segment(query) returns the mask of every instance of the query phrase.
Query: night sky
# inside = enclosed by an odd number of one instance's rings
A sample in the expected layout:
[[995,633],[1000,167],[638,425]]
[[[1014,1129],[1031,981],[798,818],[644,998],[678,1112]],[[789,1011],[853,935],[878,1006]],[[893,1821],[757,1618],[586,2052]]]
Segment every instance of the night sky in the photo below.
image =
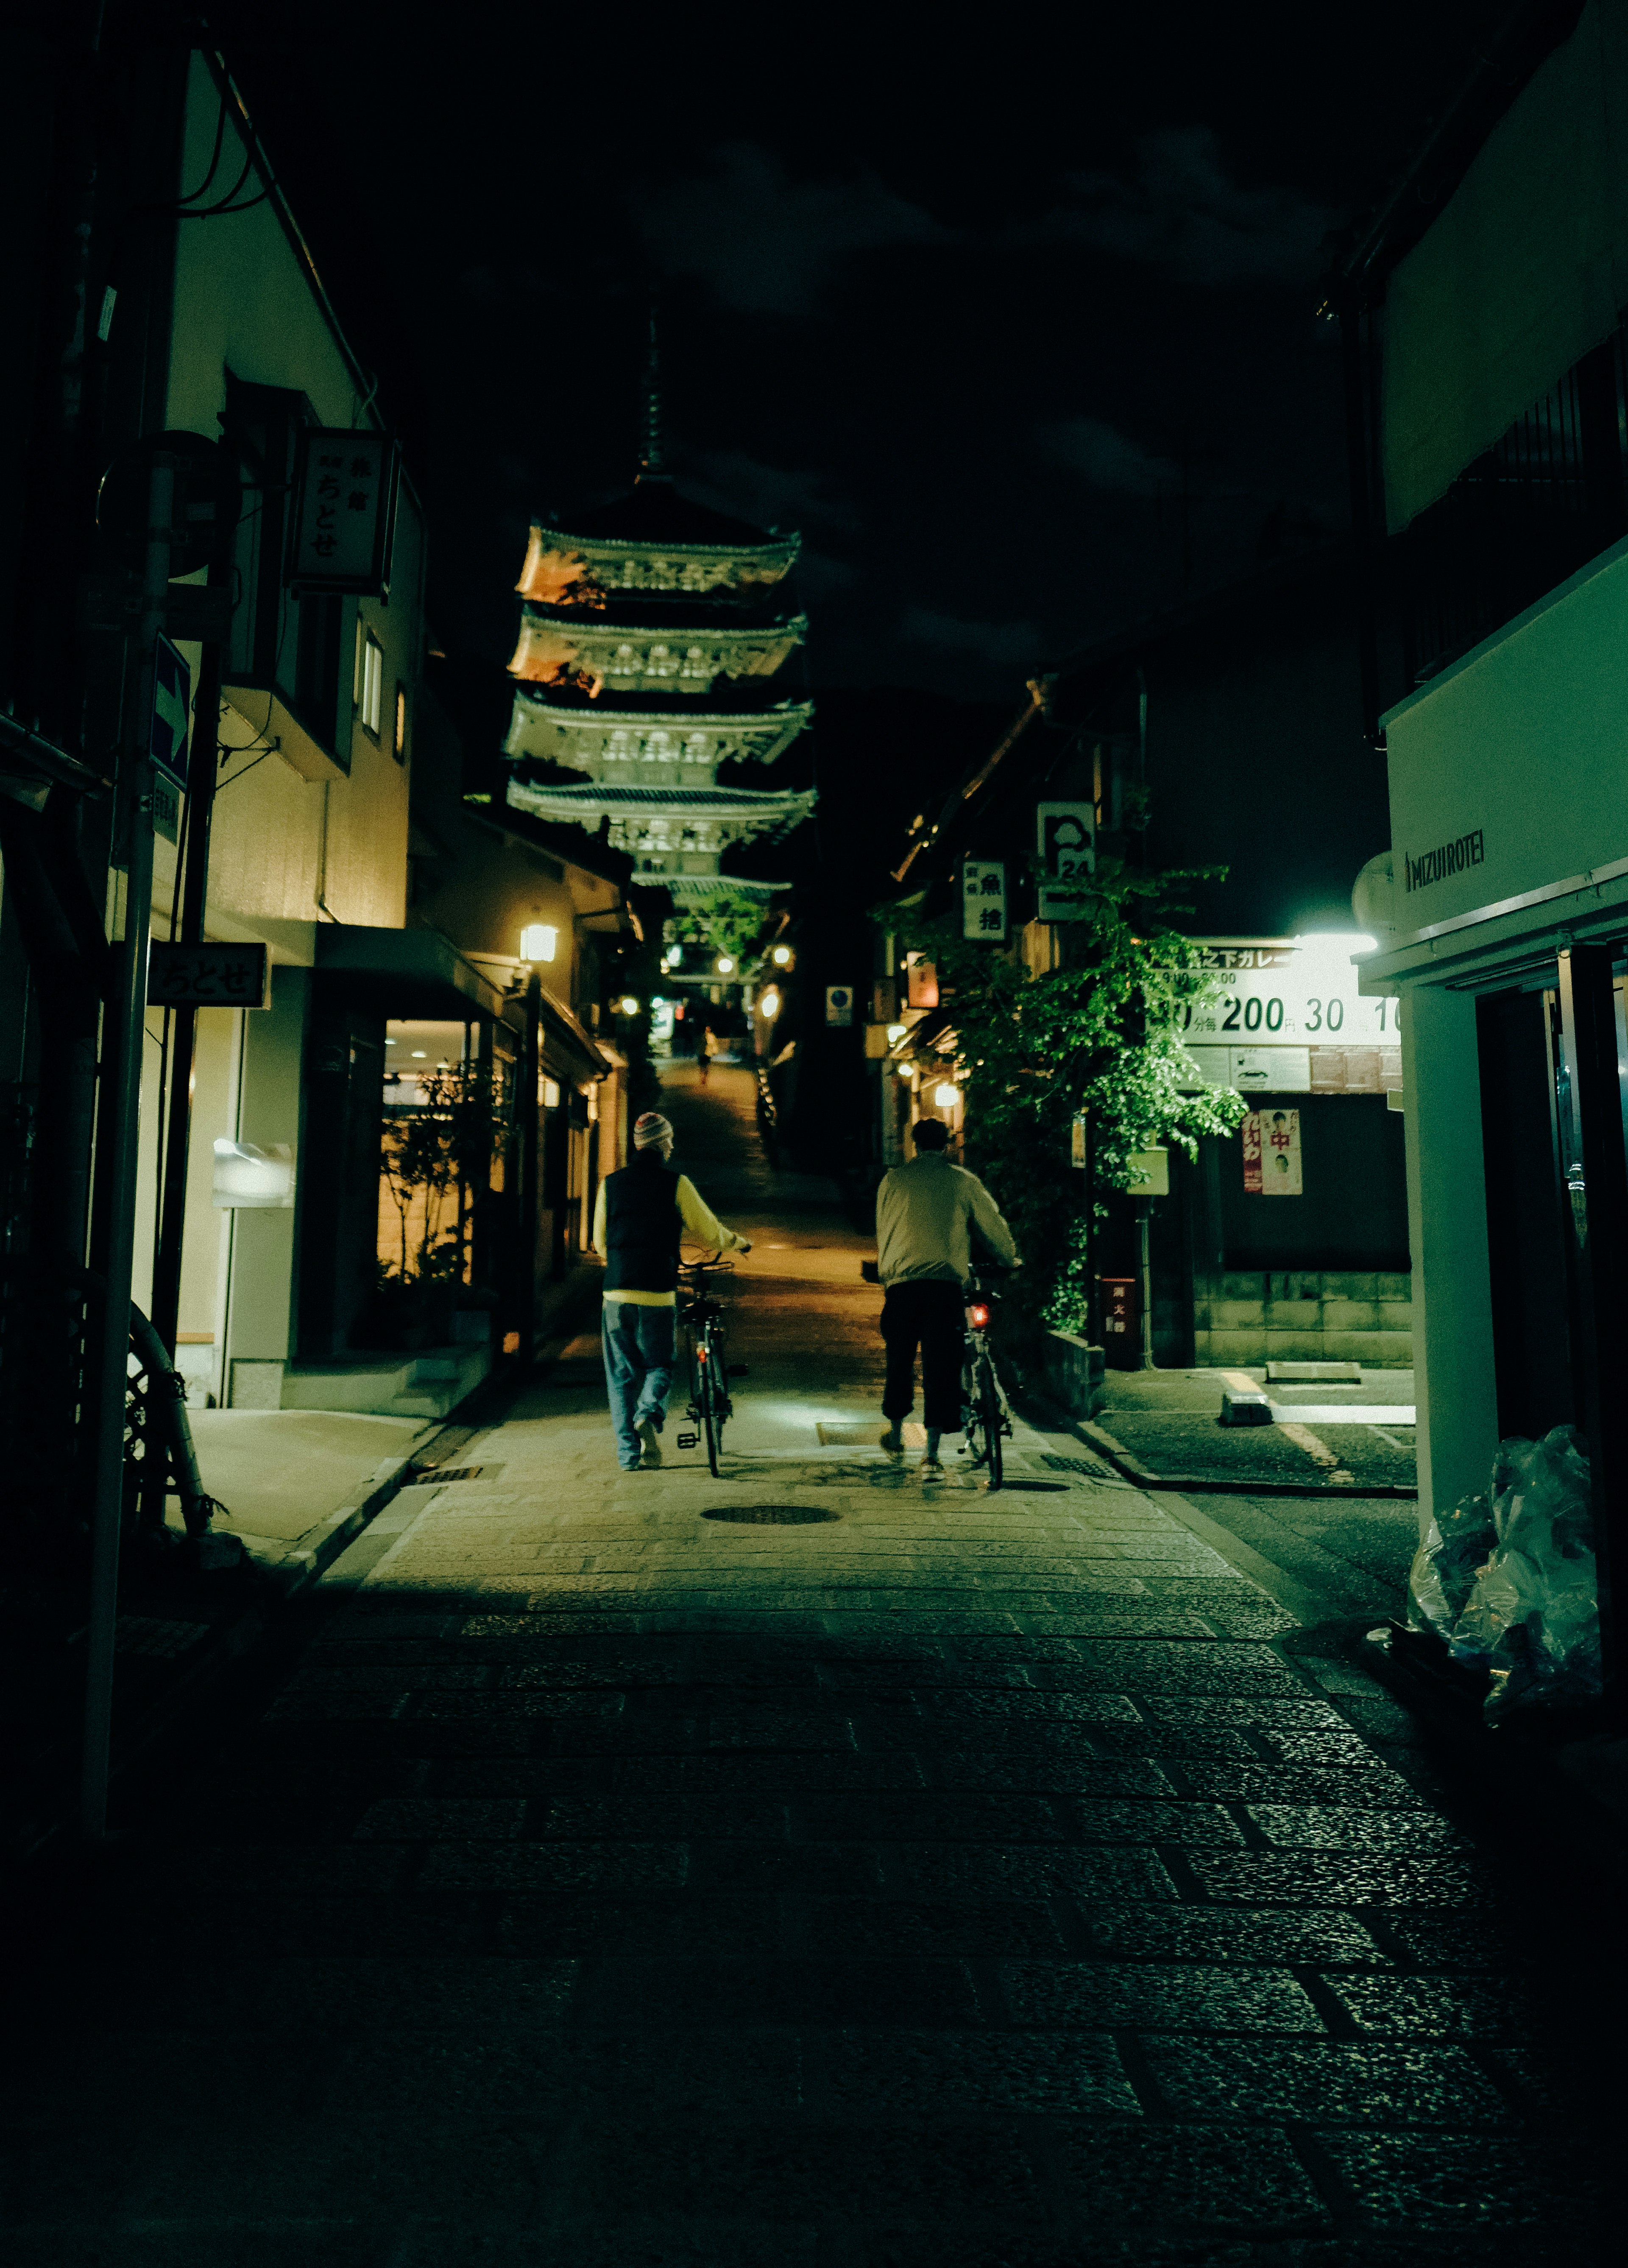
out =
[[356,347],[372,368],[431,518],[435,629],[450,652],[502,665],[512,644],[515,580],[532,512],[603,499],[636,469],[646,304],[660,292],[672,468],[692,493],[762,523],[803,529],[814,686],[891,685],[1003,701],[1082,641],[1249,568],[1265,545],[1342,527],[1345,500],[1337,337],[1315,313],[1324,239],[1372,207],[1464,72],[1502,0],[1374,0],[1362,7],[1082,9],[885,11],[440,8],[434,16],[351,0],[241,0],[210,14]]

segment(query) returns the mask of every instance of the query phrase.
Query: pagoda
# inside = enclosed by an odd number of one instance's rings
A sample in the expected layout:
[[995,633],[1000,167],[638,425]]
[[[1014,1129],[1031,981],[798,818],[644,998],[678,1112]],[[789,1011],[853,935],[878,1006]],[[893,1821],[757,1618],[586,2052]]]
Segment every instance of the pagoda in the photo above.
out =
[[631,858],[636,879],[694,904],[726,888],[766,897],[785,884],[721,873],[721,854],[733,844],[789,830],[812,812],[815,793],[719,784],[717,772],[729,760],[770,766],[798,738],[814,714],[811,702],[775,695],[777,680],[807,637],[807,617],[789,610],[785,588],[801,540],[726,516],[682,497],[664,467],[653,332],[645,446],[631,492],[612,504],[571,515],[568,525],[535,521],[518,589],[524,603],[519,643],[508,668],[517,685],[505,754],[512,764],[507,804],[540,818],[591,828]]

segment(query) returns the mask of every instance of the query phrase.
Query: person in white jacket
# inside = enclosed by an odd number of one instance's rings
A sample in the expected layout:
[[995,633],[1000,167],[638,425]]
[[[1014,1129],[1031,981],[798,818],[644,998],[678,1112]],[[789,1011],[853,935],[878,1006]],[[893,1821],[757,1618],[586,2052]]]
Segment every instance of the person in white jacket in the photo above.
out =
[[961,1427],[961,1375],[965,1283],[971,1269],[971,1225],[1006,1264],[1018,1264],[1013,1233],[983,1182],[945,1155],[949,1130],[942,1122],[924,1118],[914,1127],[916,1156],[886,1174],[877,1197],[878,1274],[886,1292],[880,1329],[888,1352],[882,1412],[888,1422],[880,1446],[895,1454],[903,1449],[901,1425],[913,1408],[917,1348],[921,1351],[926,1447],[921,1470],[926,1478],[942,1476],[939,1451],[941,1434]]

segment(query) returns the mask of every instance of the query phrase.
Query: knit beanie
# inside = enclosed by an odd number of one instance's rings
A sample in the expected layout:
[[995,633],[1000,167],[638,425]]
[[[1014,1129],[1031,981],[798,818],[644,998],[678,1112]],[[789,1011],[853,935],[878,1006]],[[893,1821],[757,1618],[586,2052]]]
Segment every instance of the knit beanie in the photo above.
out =
[[635,1150],[638,1151],[671,1139],[674,1131],[668,1120],[658,1112],[647,1112],[637,1117],[633,1129],[633,1143]]

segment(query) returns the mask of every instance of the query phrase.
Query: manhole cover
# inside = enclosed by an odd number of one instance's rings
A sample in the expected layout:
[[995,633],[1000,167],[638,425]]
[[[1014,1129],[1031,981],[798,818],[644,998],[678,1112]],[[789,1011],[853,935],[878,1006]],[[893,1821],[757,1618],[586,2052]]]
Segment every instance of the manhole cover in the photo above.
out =
[[841,1514],[822,1507],[772,1504],[744,1506],[729,1505],[711,1509],[704,1513],[703,1517],[709,1520],[745,1524],[809,1524],[839,1520]]

